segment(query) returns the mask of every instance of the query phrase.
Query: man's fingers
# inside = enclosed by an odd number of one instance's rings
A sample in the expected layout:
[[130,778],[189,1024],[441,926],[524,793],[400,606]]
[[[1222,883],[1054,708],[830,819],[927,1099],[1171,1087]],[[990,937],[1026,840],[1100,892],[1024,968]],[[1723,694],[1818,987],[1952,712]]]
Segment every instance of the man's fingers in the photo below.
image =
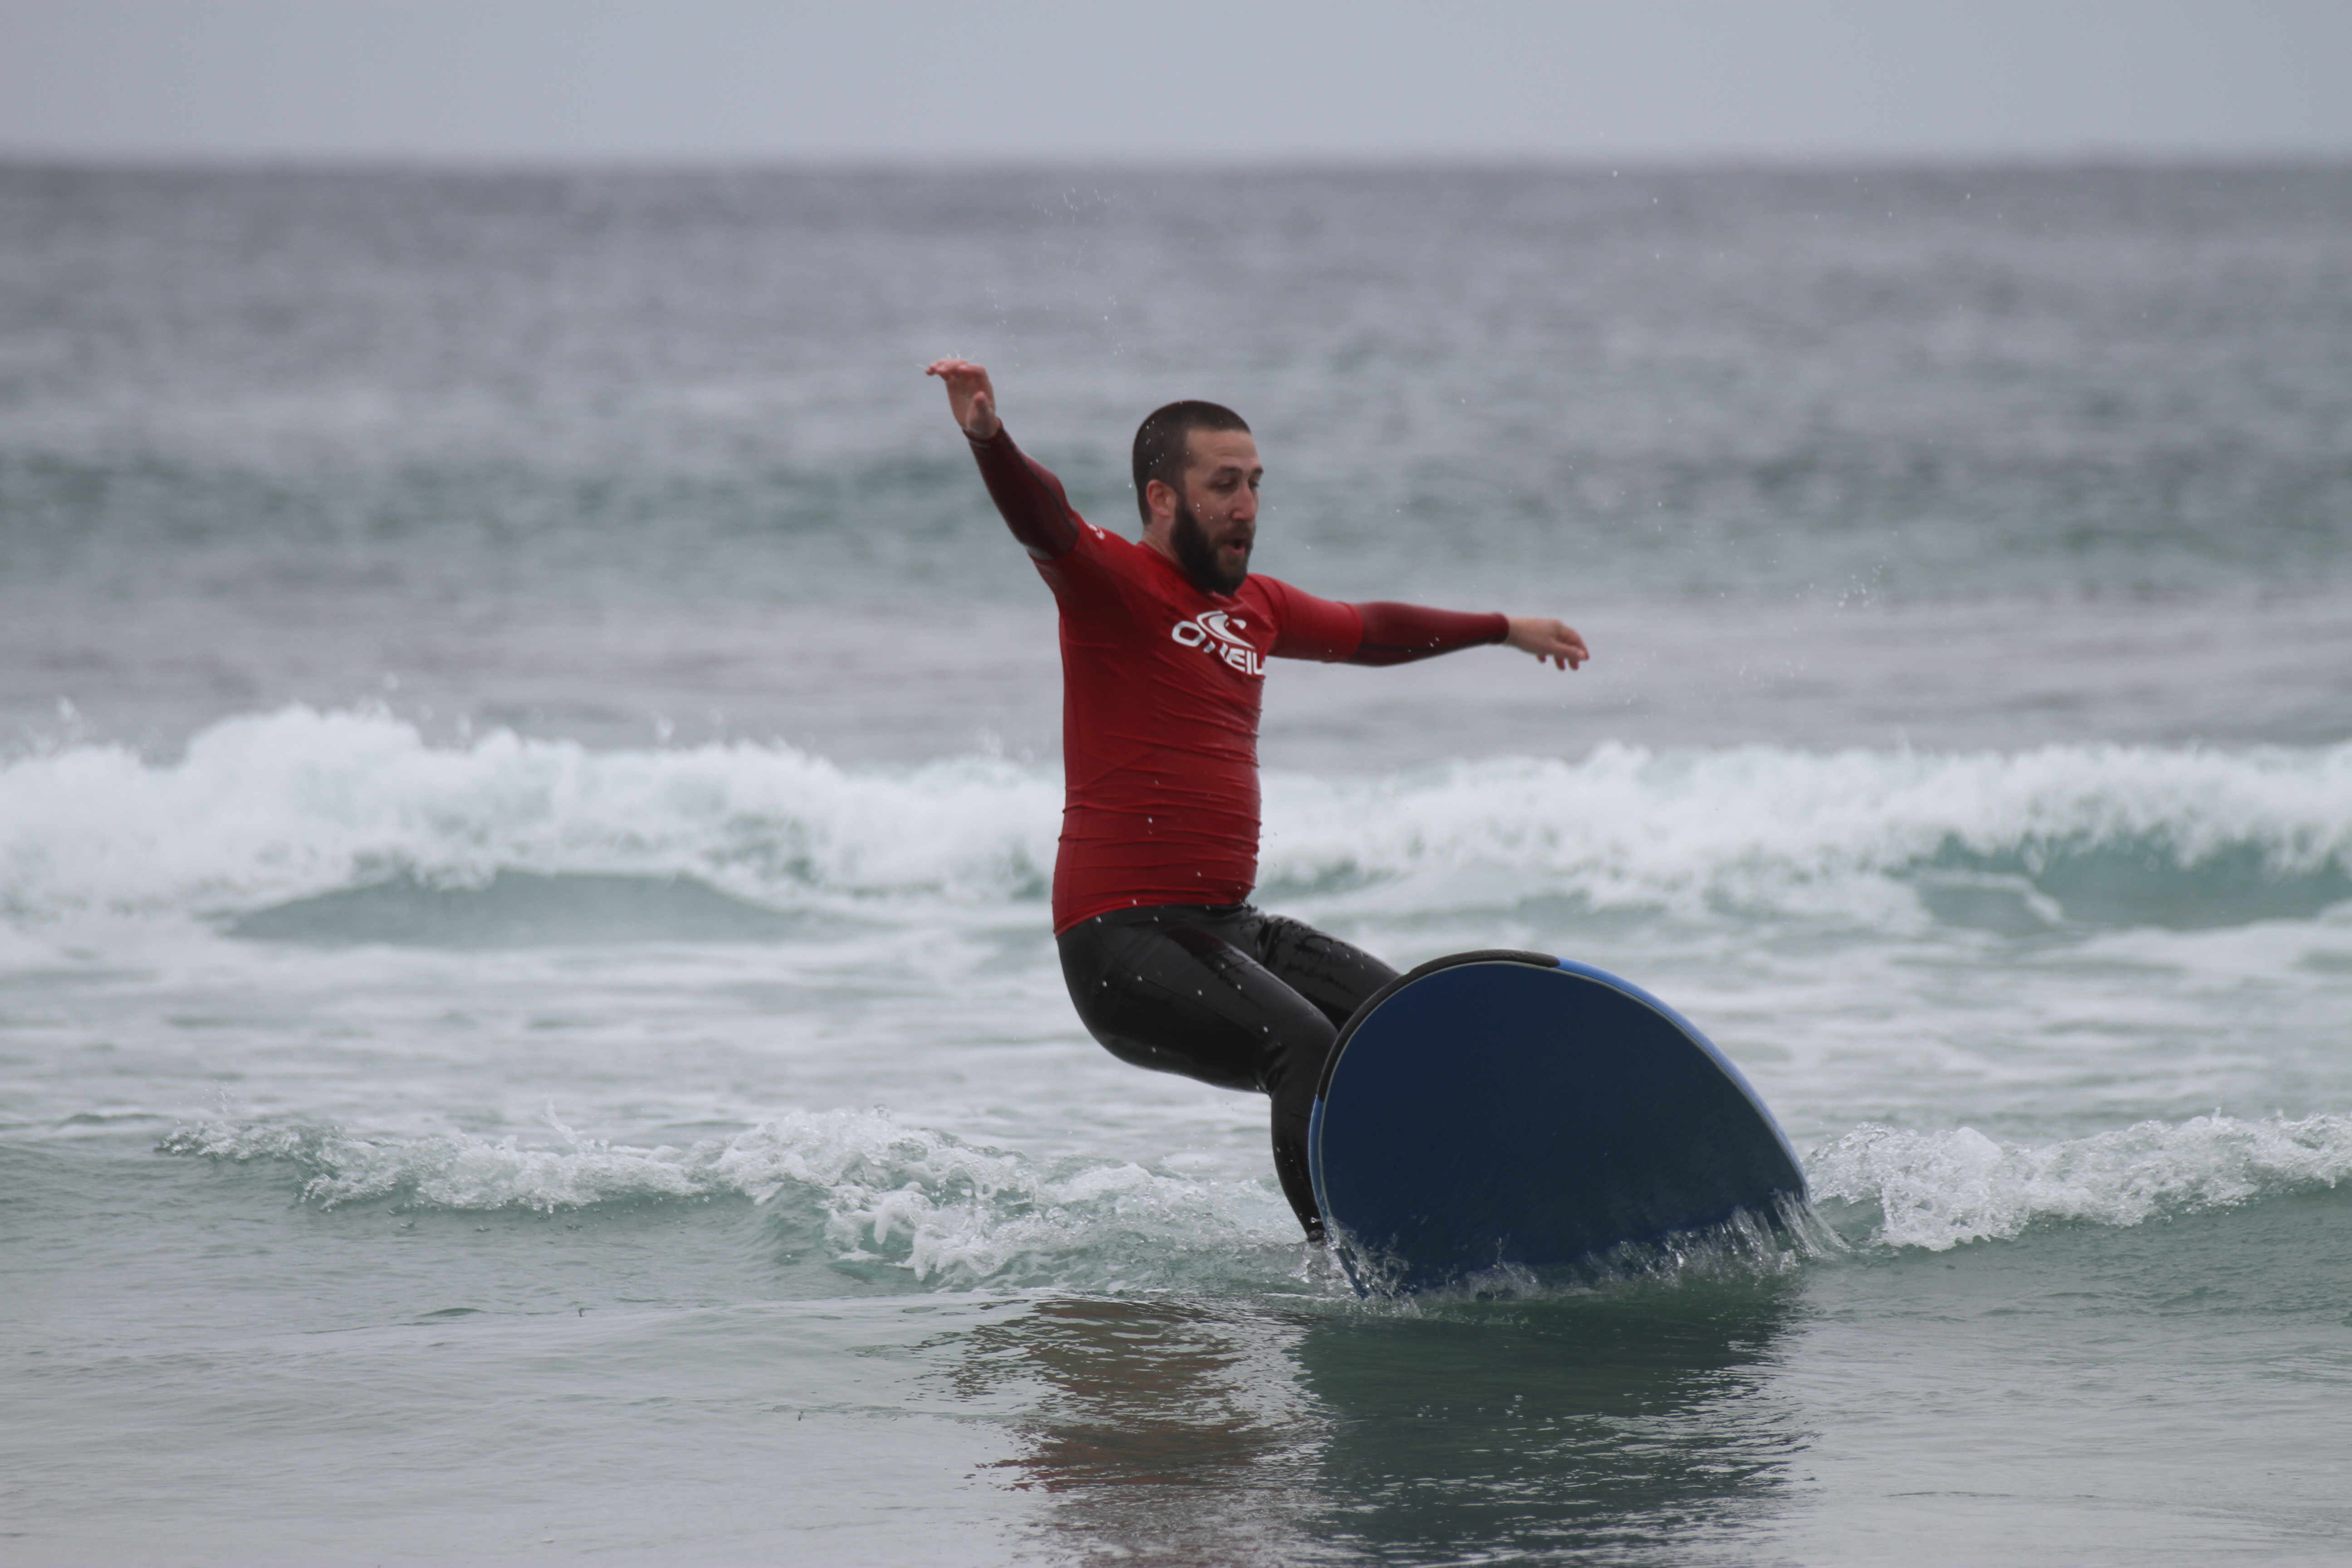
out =
[[997,425],[991,384],[985,368],[972,362],[950,356],[930,362],[924,374],[944,380],[953,418],[975,439],[985,440],[993,437]]
[[1591,656],[1580,636],[1571,628],[1556,622],[1545,631],[1545,645],[1529,650],[1541,662],[1547,662],[1562,670],[1577,669]]
[[1562,621],[1542,617],[1510,617],[1506,641],[1511,646],[1562,670],[1576,669],[1591,656],[1580,634]]
[[985,368],[972,362],[953,358],[945,358],[931,363],[925,370],[926,375],[940,377],[948,383],[951,395],[969,389],[975,384],[984,387],[990,384]]

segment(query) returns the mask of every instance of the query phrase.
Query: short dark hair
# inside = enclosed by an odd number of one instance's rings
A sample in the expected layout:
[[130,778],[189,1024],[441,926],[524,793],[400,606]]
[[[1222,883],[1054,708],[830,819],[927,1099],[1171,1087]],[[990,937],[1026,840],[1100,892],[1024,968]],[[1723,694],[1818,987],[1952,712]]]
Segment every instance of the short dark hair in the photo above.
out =
[[1248,433],[1250,428],[1236,412],[1222,405],[1200,400],[1185,400],[1166,405],[1147,416],[1138,429],[1133,445],[1132,474],[1139,510],[1147,525],[1151,516],[1147,498],[1148,483],[1156,479],[1183,495],[1182,476],[1189,456],[1189,436],[1194,430]]

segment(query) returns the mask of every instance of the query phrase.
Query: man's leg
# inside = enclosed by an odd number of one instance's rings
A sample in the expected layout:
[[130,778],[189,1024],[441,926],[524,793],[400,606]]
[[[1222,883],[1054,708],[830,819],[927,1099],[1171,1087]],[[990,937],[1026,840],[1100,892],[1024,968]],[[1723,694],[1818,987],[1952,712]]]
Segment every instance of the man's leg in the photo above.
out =
[[1322,1235],[1307,1167],[1307,1142],[1314,1093],[1339,1024],[1394,973],[1367,955],[1301,923],[1243,909],[1119,910],[1074,927],[1059,939],[1066,981],[1083,1021],[1096,1038],[1123,1060],[1228,1088],[1255,1089],[1271,1096],[1274,1152],[1278,1180],[1310,1238]]
[[1336,1027],[1343,1026],[1366,1000],[1398,976],[1398,973],[1378,958],[1293,918],[1253,912],[1257,922],[1251,952],[1266,969],[1317,1006]]
[[[1287,1194],[1294,1181],[1313,1199],[1308,1150],[1313,1105],[1336,1035],[1361,1004],[1395,977],[1397,972],[1363,951],[1294,919],[1253,912],[1252,952],[1271,974],[1315,1006],[1332,1026],[1332,1035],[1310,1051],[1303,1041],[1278,1065],[1276,1080],[1271,1085],[1274,1160]],[[1311,1237],[1322,1236],[1320,1214],[1307,1227]]]

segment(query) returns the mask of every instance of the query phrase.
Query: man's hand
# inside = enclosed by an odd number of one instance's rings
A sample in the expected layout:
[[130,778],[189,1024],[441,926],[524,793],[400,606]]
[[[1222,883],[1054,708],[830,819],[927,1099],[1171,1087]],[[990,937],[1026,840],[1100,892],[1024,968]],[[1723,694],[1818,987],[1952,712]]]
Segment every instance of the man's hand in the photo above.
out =
[[1591,656],[1579,633],[1557,619],[1525,616],[1507,616],[1508,629],[1505,642],[1511,647],[1529,653],[1540,660],[1550,660],[1558,668],[1574,669]]
[[1002,426],[996,412],[992,385],[983,366],[959,358],[943,358],[928,365],[926,374],[941,378],[946,384],[952,416],[972,440],[990,440]]

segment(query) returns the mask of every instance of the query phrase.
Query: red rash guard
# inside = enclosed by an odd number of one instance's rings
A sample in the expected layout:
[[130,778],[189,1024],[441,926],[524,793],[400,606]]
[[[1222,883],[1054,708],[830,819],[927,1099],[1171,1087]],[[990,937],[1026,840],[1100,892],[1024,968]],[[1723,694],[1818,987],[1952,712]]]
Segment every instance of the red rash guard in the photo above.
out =
[[1020,451],[1003,429],[988,441],[971,443],[992,500],[1057,599],[1065,685],[1066,808],[1052,891],[1055,933],[1111,910],[1139,906],[1214,906],[1244,902],[1255,884],[1260,822],[1256,742],[1266,658],[1292,658],[1374,665],[1397,664],[1504,639],[1508,625],[1501,614],[1468,615],[1387,603],[1347,605],[1316,597],[1265,575],[1250,574],[1233,595],[1203,593],[1158,551],[1088,525],[1071,509],[1058,479]]

